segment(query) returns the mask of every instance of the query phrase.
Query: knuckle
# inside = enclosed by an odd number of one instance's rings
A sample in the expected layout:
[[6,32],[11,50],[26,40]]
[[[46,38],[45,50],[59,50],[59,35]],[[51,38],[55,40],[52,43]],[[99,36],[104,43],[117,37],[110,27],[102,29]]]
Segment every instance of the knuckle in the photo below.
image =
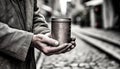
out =
[[49,54],[49,52],[47,48],[45,48],[44,47],[43,52],[45,55],[48,54]]

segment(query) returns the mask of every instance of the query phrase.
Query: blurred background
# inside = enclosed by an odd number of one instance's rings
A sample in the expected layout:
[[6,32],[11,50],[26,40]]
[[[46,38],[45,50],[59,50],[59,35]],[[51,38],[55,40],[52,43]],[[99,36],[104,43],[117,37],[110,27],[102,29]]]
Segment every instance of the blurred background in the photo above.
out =
[[76,41],[77,47],[73,50],[67,53],[63,54],[50,56],[46,56],[36,50],[36,57],[37,69],[120,69],[120,26],[120,1],[118,0],[38,0],[38,5],[40,9],[40,14],[44,15],[47,22],[48,22],[49,27],[51,23],[51,18],[56,17],[64,17],[62,18],[68,17],[72,19],[71,31],[72,35],[73,37],[74,35],[77,39]]

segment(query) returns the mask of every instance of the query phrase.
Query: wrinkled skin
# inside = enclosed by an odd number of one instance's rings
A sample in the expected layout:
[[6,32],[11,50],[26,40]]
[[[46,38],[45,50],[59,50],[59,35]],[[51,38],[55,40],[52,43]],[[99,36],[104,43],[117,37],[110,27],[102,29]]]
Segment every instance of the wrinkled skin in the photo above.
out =
[[32,41],[35,47],[41,51],[46,55],[50,55],[63,53],[67,52],[71,50],[76,46],[75,39],[76,38],[71,38],[71,42],[69,43],[65,43],[61,45],[59,45],[59,42],[51,38],[50,39],[50,34],[42,35],[43,34],[38,34],[33,36],[33,40]]

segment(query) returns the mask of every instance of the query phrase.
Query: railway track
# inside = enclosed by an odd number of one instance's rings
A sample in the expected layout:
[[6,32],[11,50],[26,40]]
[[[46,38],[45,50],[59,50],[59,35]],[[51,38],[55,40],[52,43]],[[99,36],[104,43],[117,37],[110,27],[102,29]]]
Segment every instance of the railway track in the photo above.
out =
[[82,31],[78,33],[75,32],[72,34],[76,35],[76,38],[79,38],[85,41],[90,44],[92,45],[90,46],[95,46],[93,47],[97,48],[108,55],[114,58],[119,61],[120,61],[120,42],[118,41],[112,40],[112,39],[101,36],[87,32]]

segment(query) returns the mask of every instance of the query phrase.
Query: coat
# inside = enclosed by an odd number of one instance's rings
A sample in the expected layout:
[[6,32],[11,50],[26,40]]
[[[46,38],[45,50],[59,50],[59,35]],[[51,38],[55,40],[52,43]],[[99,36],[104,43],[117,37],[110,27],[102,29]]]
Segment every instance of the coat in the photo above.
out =
[[40,34],[38,33],[44,34],[48,32],[49,32],[49,30],[46,23],[44,18],[39,14],[38,10],[39,10],[37,6],[37,1],[35,0],[0,0],[0,69],[34,69],[36,68],[34,56],[34,46],[32,46],[31,39],[32,41],[32,36],[35,34]]

